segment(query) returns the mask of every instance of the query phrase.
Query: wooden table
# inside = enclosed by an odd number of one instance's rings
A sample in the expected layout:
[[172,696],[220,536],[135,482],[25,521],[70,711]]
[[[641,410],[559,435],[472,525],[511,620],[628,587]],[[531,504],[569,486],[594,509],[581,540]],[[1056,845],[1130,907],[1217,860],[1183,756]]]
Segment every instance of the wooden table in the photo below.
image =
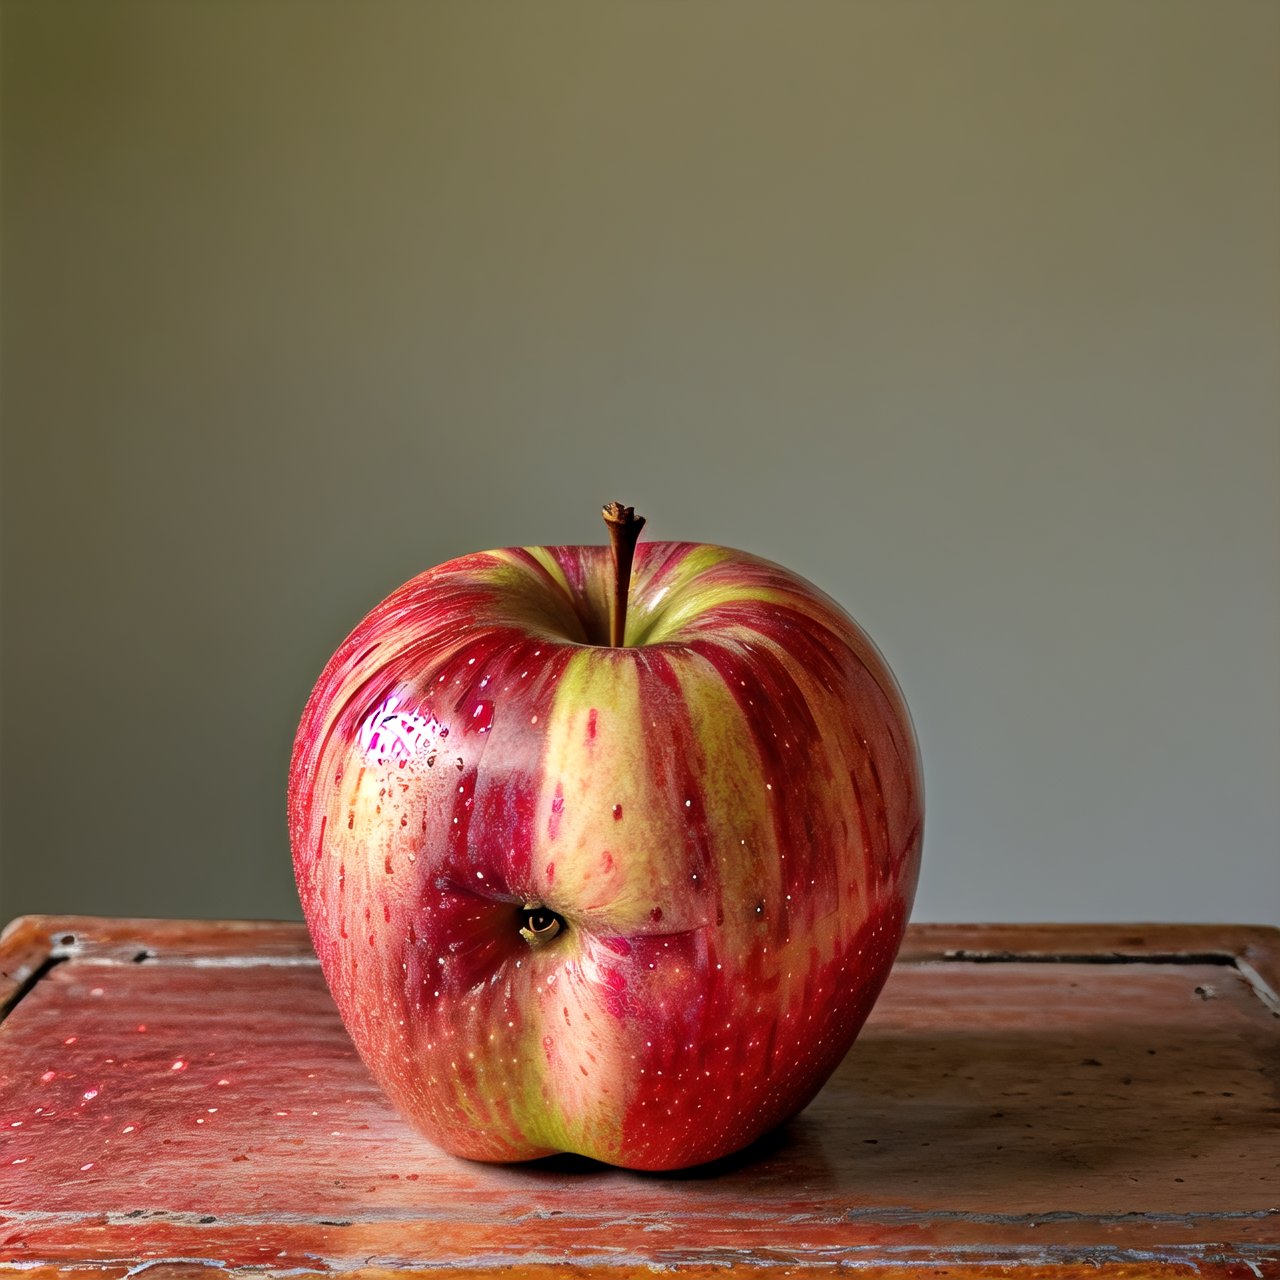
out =
[[115,1277],[145,1271],[152,1280],[215,1269],[306,1275],[337,1270],[400,1275],[432,1269],[486,1276],[630,1275],[672,1269],[696,1278],[745,1267],[760,1280],[838,1265],[866,1277],[901,1275],[1280,1276],[1280,930],[1193,926],[1000,927],[916,926],[868,1027],[836,1076],[801,1118],[737,1158],[677,1176],[630,1174],[566,1156],[514,1168],[470,1165],[439,1154],[394,1116],[349,1046],[300,925],[42,918],[16,920],[0,944],[0,1240],[0,1270],[19,1269],[31,1280],[80,1268]]

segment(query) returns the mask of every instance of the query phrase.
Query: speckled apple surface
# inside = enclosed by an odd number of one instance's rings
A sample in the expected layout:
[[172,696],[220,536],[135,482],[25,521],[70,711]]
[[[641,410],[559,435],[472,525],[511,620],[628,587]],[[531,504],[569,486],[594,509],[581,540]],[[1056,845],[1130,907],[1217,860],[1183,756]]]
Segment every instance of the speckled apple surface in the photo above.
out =
[[[421,574],[378,605],[349,636],[324,670],[301,719],[290,772],[289,821],[297,883],[313,942],[346,1027],[374,1077],[424,1134],[452,1153],[503,1162],[567,1150],[636,1169],[665,1169],[699,1164],[739,1149],[804,1107],[848,1050],[887,977],[904,932],[919,872],[923,809],[919,756],[909,716],[889,668],[863,631],[828,597],[790,571],[748,554],[701,544],[650,542],[636,548],[624,647],[607,645],[612,563],[608,547],[519,548],[468,555]],[[519,931],[526,904],[542,904],[565,921],[554,940],[534,946]]]

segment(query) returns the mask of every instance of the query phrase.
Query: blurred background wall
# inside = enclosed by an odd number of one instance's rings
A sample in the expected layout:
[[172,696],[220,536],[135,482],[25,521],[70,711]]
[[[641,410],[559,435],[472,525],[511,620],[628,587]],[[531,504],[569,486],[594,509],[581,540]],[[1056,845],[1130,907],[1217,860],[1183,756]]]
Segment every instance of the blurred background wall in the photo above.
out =
[[287,759],[297,715],[325,659],[367,607],[424,566],[488,545],[601,540],[600,502],[617,496],[648,513],[651,535],[735,544],[788,564],[839,597],[871,632],[896,669],[917,721],[927,772],[926,866],[916,913],[922,919],[1280,919],[1280,7],[1271,0],[953,0],[628,3],[331,3],[326,0],[3,0],[3,748],[0,909],[24,911],[257,916],[296,915],[283,811]]

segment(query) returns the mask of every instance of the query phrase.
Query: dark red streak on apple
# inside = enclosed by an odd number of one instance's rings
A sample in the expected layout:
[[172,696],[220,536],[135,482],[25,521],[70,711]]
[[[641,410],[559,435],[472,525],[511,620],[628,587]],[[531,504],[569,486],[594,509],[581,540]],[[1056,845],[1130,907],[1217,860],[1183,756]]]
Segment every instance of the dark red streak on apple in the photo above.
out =
[[[858,814],[866,883],[883,883],[901,870],[898,861],[908,855],[920,822],[921,797],[908,781],[914,772],[914,748],[909,758],[893,729],[904,714],[899,698],[890,695],[864,664],[863,655],[872,652],[867,646],[860,654],[841,637],[824,628],[801,625],[801,618],[782,607],[761,619],[741,610],[718,609],[719,621],[754,630],[763,639],[786,645],[803,658],[796,668],[812,674],[824,688],[856,688],[857,706],[852,716],[866,733],[848,775],[858,803],[850,807]],[[754,694],[732,667],[733,655],[717,642],[698,640],[690,645],[724,671],[726,683],[751,722],[770,721],[781,728],[757,734],[772,770],[785,772],[784,744],[808,742],[815,728],[806,701],[787,668],[755,647],[750,656],[768,675]],[[812,848],[815,832],[794,830],[793,814],[804,820],[822,809],[804,792],[791,798],[779,815],[781,848]],[[892,825],[878,759],[886,761],[887,775],[894,784]],[[803,891],[805,873],[792,868],[797,890]],[[793,892],[793,900],[801,900],[802,892]]]
[[[689,1107],[688,1121],[706,1135],[708,1150],[732,1139],[735,1122],[745,1132],[770,1104],[756,1095],[756,1076],[745,1086],[743,1064],[763,1050],[773,1071],[778,1046],[771,1015],[752,1016],[751,1001],[769,997],[780,979],[765,957],[754,954],[729,984],[714,952],[715,927],[723,922],[722,907],[699,928],[634,939],[638,974],[697,973],[705,976],[699,986],[676,985],[664,993],[658,976],[645,981],[640,1006],[660,1010],[653,1024],[624,1125],[624,1145],[633,1160],[659,1167],[671,1157],[662,1137],[680,1106]],[[662,793],[686,798],[687,863],[693,867],[688,890],[711,904],[722,901],[718,870],[709,853],[710,839],[698,797],[708,767],[698,736],[686,713],[680,686],[668,654],[656,649],[638,656],[642,673],[642,702],[666,729],[664,748],[651,762]],[[818,874],[830,881],[836,861],[817,856],[812,833],[792,830],[790,805],[772,802],[779,848],[791,851],[791,879],[785,883],[796,891],[771,904],[756,904],[757,924],[780,948],[790,943],[789,898],[800,900],[801,879],[810,881],[804,900],[812,900]],[[804,704],[781,671],[774,671],[772,697],[757,683],[748,686],[756,696],[739,695],[756,718],[794,732],[779,709]],[[743,686],[730,659],[721,674],[738,695]],[[815,990],[811,979],[805,993],[807,1005],[832,989],[820,980]],[[717,1104],[709,1108],[702,1088],[690,1088],[695,1071],[702,1086],[709,1080]],[[812,1043],[807,1025],[793,1043]],[[794,808],[804,813],[807,798],[800,795]],[[661,920],[661,909],[655,907],[650,919]],[[829,896],[839,891],[833,883],[825,888]]]

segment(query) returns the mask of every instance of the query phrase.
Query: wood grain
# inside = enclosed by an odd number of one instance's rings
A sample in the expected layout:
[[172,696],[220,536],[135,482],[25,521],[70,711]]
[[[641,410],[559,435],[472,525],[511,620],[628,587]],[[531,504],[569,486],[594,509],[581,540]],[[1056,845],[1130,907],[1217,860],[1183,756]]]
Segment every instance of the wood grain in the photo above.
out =
[[437,1153],[392,1114],[348,1044],[300,925],[30,918],[11,925],[0,942],[0,996],[10,1011],[0,1029],[0,1265],[34,1277],[87,1267],[115,1276],[143,1266],[153,1278],[214,1270],[399,1275],[428,1268],[482,1275],[630,1274],[673,1267],[697,1277],[750,1263],[753,1275],[852,1265],[864,1276],[1037,1274],[1280,1276],[1280,1023],[1275,1004],[1277,930],[1206,926],[916,926],[862,1038],[829,1085],[799,1120],[732,1160],[678,1175],[635,1175],[566,1156],[518,1167],[472,1166]]

